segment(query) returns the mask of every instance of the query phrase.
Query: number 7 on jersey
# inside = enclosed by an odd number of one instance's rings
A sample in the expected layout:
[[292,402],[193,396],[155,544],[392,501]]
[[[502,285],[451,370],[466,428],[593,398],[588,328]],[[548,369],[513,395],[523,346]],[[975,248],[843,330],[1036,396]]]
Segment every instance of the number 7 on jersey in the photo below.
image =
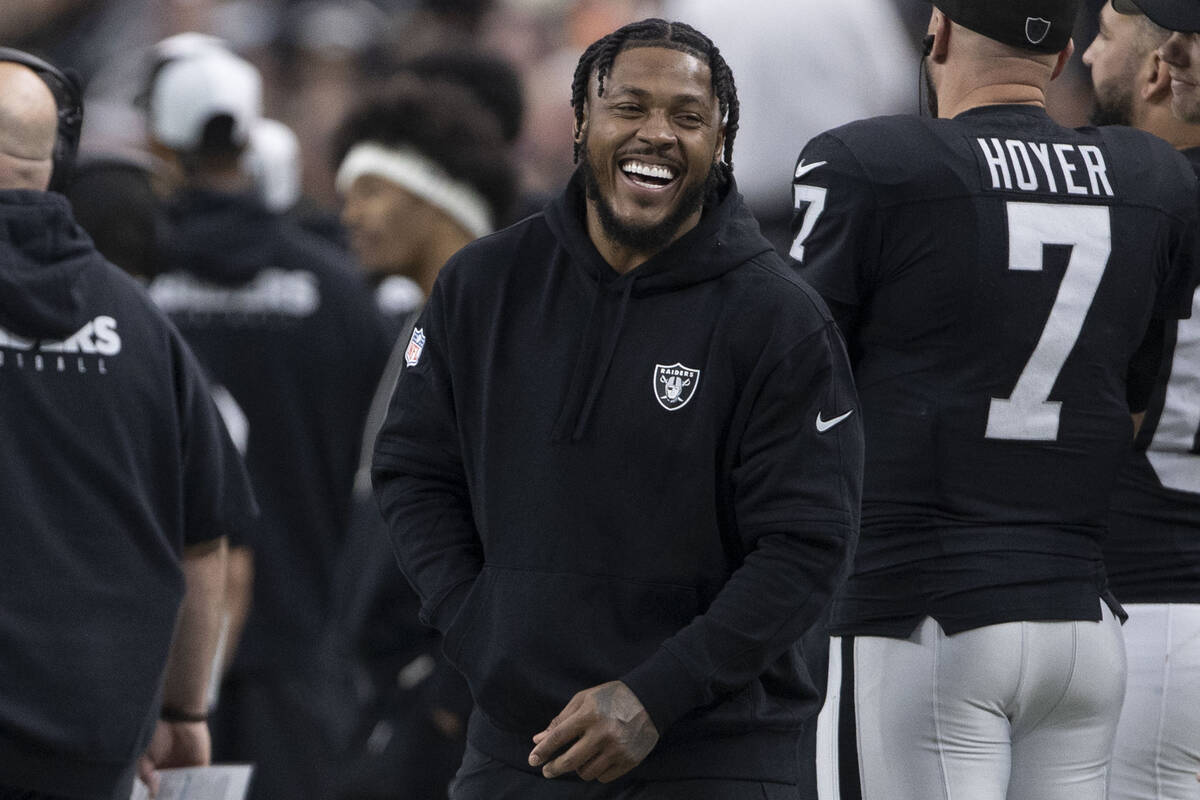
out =
[[1024,202],[1007,202],[1009,249],[1008,270],[1040,272],[1043,268],[1043,249],[1045,245],[1069,245],[1071,253],[1062,281],[1041,335],[1009,398],[991,398],[985,438],[1033,441],[1052,441],[1057,439],[1062,402],[1049,400],[1049,396],[1068,357],[1075,346],[1103,276],[1111,250],[1111,223],[1108,207]]

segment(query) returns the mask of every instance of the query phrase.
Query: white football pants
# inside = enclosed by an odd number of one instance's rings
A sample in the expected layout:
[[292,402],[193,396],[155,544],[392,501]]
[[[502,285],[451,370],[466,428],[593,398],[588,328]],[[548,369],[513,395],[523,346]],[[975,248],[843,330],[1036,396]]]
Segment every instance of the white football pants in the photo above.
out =
[[997,624],[947,636],[936,621],[927,617],[908,639],[866,636],[831,639],[827,700],[818,721],[817,754],[819,800],[1104,800],[1117,721],[1125,688],[1125,651],[1119,623],[1105,605],[1100,622],[1020,622]]
[[1200,800],[1200,783],[1196,782],[1200,767],[1200,604],[1129,604],[1124,607],[1130,616],[1124,626],[1128,665],[1127,691],[1116,738],[1109,795],[1110,800]]

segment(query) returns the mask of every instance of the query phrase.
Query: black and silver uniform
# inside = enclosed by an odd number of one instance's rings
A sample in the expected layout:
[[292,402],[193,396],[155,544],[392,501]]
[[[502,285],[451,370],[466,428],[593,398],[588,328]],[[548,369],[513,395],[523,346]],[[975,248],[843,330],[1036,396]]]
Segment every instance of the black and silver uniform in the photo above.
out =
[[1155,137],[1126,128],[1062,128],[1035,106],[976,107],[952,120],[893,117],[857,122],[822,135],[807,144],[796,167],[793,257],[844,323],[863,409],[867,452],[861,539],[852,575],[833,611],[833,633],[905,637],[929,614],[949,633],[1012,620],[1098,620],[1106,581],[1100,550],[1111,490],[1133,434],[1126,396],[1126,371],[1152,317],[1186,317],[1195,280],[1196,180],[1184,158]]

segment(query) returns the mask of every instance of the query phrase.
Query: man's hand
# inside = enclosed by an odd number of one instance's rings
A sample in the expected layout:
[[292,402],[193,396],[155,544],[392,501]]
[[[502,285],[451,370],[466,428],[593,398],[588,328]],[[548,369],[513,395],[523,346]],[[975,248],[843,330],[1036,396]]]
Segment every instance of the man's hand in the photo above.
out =
[[[660,735],[642,704],[630,689],[621,681],[613,681],[577,693],[567,705],[550,723],[546,729],[532,737],[535,745],[529,756],[529,764],[535,767],[543,764],[542,773],[548,779],[574,771],[584,780],[607,783],[617,779],[641,763],[657,743]],[[569,745],[566,753],[553,757]]]
[[207,722],[188,722],[170,723],[159,720],[148,748],[138,761],[138,776],[149,788],[152,797],[157,793],[159,781],[155,771],[159,769],[180,767],[207,766],[211,760],[211,742]]

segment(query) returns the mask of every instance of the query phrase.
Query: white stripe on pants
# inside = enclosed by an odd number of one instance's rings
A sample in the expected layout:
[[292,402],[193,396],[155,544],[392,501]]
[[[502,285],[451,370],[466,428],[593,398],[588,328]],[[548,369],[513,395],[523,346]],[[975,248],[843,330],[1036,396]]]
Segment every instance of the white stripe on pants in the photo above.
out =
[[854,637],[852,665],[833,664],[843,648],[837,637],[831,642],[830,689],[818,725],[818,779],[820,800],[855,800],[838,792],[837,770],[853,769],[853,754],[836,752],[840,696],[833,678],[847,665],[853,681],[853,690],[859,776],[864,800],[1104,800],[1108,768],[1125,684],[1125,654],[1119,623],[1105,605],[1100,622],[1019,622],[991,625],[947,637],[935,620],[927,617],[910,638]]
[[1109,800],[1200,800],[1200,785],[1196,777],[1200,769],[1200,604],[1129,604],[1124,607],[1130,616],[1124,627],[1128,664],[1127,692],[1116,737]]

